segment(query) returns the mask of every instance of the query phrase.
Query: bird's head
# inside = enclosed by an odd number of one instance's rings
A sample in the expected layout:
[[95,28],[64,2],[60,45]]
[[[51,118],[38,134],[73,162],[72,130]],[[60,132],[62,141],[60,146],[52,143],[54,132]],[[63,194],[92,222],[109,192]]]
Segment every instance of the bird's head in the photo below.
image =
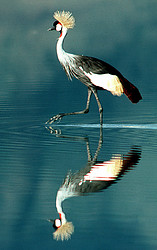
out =
[[63,222],[61,218],[59,219],[54,219],[56,220],[49,219],[48,221],[52,223],[53,227],[55,230],[55,232],[53,234],[53,238],[58,241],[59,240],[66,240],[70,239],[72,234],[74,231],[74,227],[72,223],[73,222],[69,222],[65,221]]
[[61,224],[61,219],[54,219],[56,220],[49,219],[48,221],[52,223],[53,228],[56,230],[60,227],[61,227],[62,223]]
[[61,33],[64,28],[68,29],[72,29],[73,28],[75,24],[75,20],[71,13],[68,10],[68,12],[63,10],[62,12],[58,11],[54,13],[54,17],[56,20],[53,24],[53,26],[49,29],[47,30],[50,31],[55,30]]
[[59,21],[55,21],[53,24],[53,26],[47,30],[50,31],[55,30],[61,33],[62,29],[62,25]]

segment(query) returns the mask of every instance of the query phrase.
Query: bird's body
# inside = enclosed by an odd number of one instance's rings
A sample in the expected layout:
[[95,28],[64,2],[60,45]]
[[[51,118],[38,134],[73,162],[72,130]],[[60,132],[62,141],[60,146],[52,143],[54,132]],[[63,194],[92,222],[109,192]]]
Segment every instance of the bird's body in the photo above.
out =
[[68,77],[72,80],[74,76],[88,87],[88,94],[87,105],[85,110],[79,112],[65,113],[60,114],[49,119],[47,123],[51,123],[61,118],[66,115],[80,114],[87,113],[89,110],[90,96],[91,98],[92,93],[94,94],[98,104],[100,116],[100,122],[102,125],[102,115],[103,109],[100,102],[97,94],[97,90],[101,90],[104,89],[111,92],[114,95],[120,96],[124,93],[133,103],[137,103],[138,101],[142,99],[141,95],[138,89],[125,78],[119,71],[109,64],[103,61],[96,58],[68,53],[64,51],[63,46],[64,39],[67,34],[68,29],[73,27],[75,21],[71,13],[62,11],[64,12],[55,12],[54,16],[57,21],[54,22],[54,27],[48,30],[56,30],[60,32],[60,36],[57,43],[57,54],[58,58]]

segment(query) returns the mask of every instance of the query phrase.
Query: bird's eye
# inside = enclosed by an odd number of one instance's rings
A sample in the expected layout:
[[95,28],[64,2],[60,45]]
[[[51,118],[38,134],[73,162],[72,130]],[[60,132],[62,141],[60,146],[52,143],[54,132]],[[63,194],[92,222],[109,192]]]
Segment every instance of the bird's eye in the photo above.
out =
[[59,32],[62,30],[62,26],[59,22],[56,26],[56,31],[60,31]]

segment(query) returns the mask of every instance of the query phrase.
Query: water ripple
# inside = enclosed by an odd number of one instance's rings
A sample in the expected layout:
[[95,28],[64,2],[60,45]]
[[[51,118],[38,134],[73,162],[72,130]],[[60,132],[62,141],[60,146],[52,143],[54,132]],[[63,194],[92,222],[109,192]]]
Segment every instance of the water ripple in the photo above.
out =
[[[140,129],[145,129],[156,130],[157,128],[157,124],[103,124],[103,128],[123,128]],[[67,124],[61,125],[62,124],[56,126],[65,127],[69,127],[86,128],[100,128],[100,125],[98,124]]]

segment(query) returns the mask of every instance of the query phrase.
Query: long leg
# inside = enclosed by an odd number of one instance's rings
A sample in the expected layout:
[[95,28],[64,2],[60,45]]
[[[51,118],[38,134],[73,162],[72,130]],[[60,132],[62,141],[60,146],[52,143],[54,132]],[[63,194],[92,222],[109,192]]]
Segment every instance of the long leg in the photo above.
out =
[[46,124],[50,124],[60,119],[65,116],[69,115],[84,114],[88,113],[89,112],[89,108],[90,100],[92,93],[92,91],[89,87],[88,90],[88,94],[86,108],[84,110],[75,112],[67,113],[61,113],[57,115],[54,116],[47,121]]
[[99,108],[100,120],[100,124],[102,127],[103,121],[103,109],[100,102],[98,97],[97,90],[96,89],[92,89],[92,93],[93,92],[97,102]]
[[97,160],[98,155],[103,143],[103,130],[101,125],[100,128],[100,133],[98,145],[97,149],[94,156],[93,160],[92,161],[94,165]]
[[89,140],[87,140],[86,143],[87,150],[88,162],[89,164],[92,160],[92,158],[89,145]]

